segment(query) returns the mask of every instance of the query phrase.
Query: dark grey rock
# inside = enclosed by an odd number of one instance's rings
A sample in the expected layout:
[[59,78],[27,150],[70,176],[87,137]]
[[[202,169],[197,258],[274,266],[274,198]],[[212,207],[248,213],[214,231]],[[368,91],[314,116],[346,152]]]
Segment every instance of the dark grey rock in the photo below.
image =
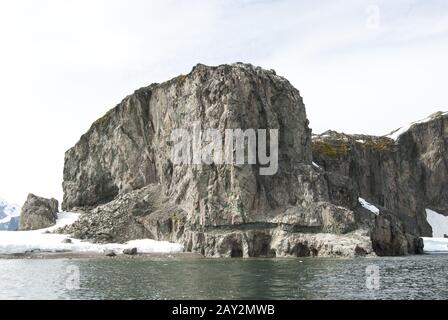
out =
[[105,256],[110,257],[115,257],[116,255],[116,253],[112,250],[105,250],[104,252]]
[[136,255],[138,252],[137,248],[128,248],[123,250],[123,254],[128,255]]
[[375,224],[371,234],[373,248],[378,255],[383,256],[392,256],[423,253],[423,243],[421,238],[410,233],[406,232],[406,226],[397,217],[390,213],[383,213],[375,217]]

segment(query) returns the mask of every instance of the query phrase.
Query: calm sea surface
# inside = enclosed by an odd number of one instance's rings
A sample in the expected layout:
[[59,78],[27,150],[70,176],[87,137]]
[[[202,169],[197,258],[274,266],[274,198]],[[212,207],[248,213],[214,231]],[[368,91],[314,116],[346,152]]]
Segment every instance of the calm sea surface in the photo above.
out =
[[266,259],[209,259],[186,257],[160,257],[69,259],[0,259],[0,299],[448,299],[448,255],[425,255],[408,257],[386,258],[332,259],[322,258]]

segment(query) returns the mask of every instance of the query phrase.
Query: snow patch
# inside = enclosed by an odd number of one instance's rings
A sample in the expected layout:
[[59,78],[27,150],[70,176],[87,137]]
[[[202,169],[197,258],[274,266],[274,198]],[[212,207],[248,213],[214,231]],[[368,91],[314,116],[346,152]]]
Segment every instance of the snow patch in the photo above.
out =
[[79,240],[80,239],[71,239],[72,243],[63,243],[64,240],[70,238],[68,235],[49,233],[59,228],[72,224],[79,218],[79,214],[64,212],[59,214],[56,225],[44,229],[29,231],[0,231],[0,254],[9,254],[24,253],[33,251],[52,252],[73,252],[102,253],[107,250],[111,250],[118,254],[125,249],[137,248],[139,253],[171,253],[184,251],[182,245],[165,241],[157,241],[149,239],[135,240],[122,244],[115,243],[103,244],[97,244]]
[[363,207],[376,215],[379,215],[380,211],[377,207],[371,204],[361,197],[357,199],[362,206]]
[[433,231],[432,237],[436,238],[443,238],[445,234],[448,235],[448,217],[438,213],[430,209],[426,209],[427,221],[431,226]]

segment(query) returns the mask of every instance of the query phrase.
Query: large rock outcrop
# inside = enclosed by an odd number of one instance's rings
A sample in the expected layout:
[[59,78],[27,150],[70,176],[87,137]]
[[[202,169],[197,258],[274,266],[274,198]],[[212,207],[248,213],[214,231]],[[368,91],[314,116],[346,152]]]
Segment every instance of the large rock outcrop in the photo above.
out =
[[22,209],[19,224],[19,230],[33,230],[46,228],[51,226],[55,224],[56,222],[59,205],[58,201],[54,199],[47,199],[36,196],[33,194],[29,194],[26,201],[22,207]]
[[[181,202],[190,195],[198,199],[187,199],[187,211],[200,210],[200,214],[195,214],[196,219],[202,218],[220,224],[236,220],[251,219],[253,215],[269,214],[271,204],[282,204],[300,201],[304,196],[300,189],[293,191],[298,196],[288,195],[294,188],[289,188],[295,182],[281,180],[287,172],[295,173],[298,164],[311,164],[311,134],[302,101],[298,91],[287,81],[274,73],[242,64],[216,67],[196,66],[189,75],[181,76],[162,84],[155,84],[137,91],[95,123],[74,148],[66,153],[64,175],[64,197],[63,208],[94,206],[110,201],[118,195],[152,184],[159,184],[163,193]],[[227,165],[175,166],[171,160],[172,143],[171,134],[174,129],[193,129],[191,124],[196,124],[200,129],[217,128],[224,134],[224,129],[279,129],[279,175],[265,178],[257,174],[258,167],[249,165],[240,167]],[[218,205],[223,211],[218,214],[215,209]]]
[[[187,251],[200,252],[207,256],[267,256],[364,255],[373,253],[372,236],[375,229],[375,215],[364,210],[358,203],[359,187],[346,173],[336,170],[325,171],[312,163],[312,140],[304,105],[299,92],[285,79],[270,71],[246,64],[237,63],[215,67],[198,65],[187,75],[182,75],[162,84],[154,84],[138,90],[93,124],[91,128],[65,156],[63,209],[84,212],[79,221],[64,230],[79,238],[101,242],[120,241],[143,238],[181,242]],[[278,171],[272,175],[260,174],[261,164],[227,164],[213,163],[198,165],[173,163],[171,133],[178,128],[191,132],[195,129],[217,129],[224,137],[227,129],[277,129],[279,134],[278,147]],[[408,238],[401,237],[398,246],[410,248],[406,253],[415,253],[417,249],[408,245]],[[378,232],[376,243],[387,241],[387,234]],[[400,224],[393,222],[394,230],[407,234]],[[383,245],[378,247],[378,254],[392,252]]]

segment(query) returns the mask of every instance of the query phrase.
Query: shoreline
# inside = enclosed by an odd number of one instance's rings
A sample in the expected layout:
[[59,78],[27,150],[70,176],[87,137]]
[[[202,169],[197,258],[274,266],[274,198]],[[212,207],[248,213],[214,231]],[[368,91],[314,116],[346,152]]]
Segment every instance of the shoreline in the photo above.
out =
[[133,258],[131,259],[150,258],[206,258],[201,255],[196,253],[186,252],[164,253],[139,253],[134,255],[118,254],[112,257],[107,256],[103,253],[93,252],[48,252],[42,251],[40,252],[28,252],[24,253],[4,254],[0,254],[0,260],[12,260],[31,259],[35,260],[68,259],[96,259],[100,258],[109,259],[120,259],[127,258],[125,259]]
[[163,258],[175,259],[177,258],[217,260],[216,259],[232,260],[237,259],[248,260],[267,259],[271,260],[282,259],[296,259],[300,261],[303,259],[336,259],[340,260],[351,259],[364,259],[387,258],[401,258],[417,256],[448,255],[448,251],[429,251],[421,254],[417,254],[402,256],[380,256],[376,255],[358,256],[292,256],[270,257],[243,257],[239,258],[223,257],[208,257],[199,253],[189,252],[166,252],[138,253],[133,255],[118,253],[114,256],[107,256],[105,252],[91,252],[87,251],[83,252],[65,251],[54,252],[50,251],[36,251],[34,252],[4,254],[0,254],[0,260],[21,260],[28,259],[32,260],[73,259],[109,259],[113,260],[130,259]]
[[239,258],[223,257],[207,257],[202,255],[202,254],[190,252],[181,252],[165,253],[161,252],[157,253],[140,253],[133,255],[121,254],[117,254],[114,256],[108,256],[104,253],[94,252],[50,252],[43,251],[39,252],[32,252],[8,254],[0,254],[0,260],[21,260],[28,259],[32,260],[73,259],[109,259],[113,260],[132,259],[161,258],[177,259],[178,258],[214,260],[233,260],[237,259],[246,260],[263,260],[267,259],[271,260],[282,259],[292,260],[296,259],[302,263],[302,259],[335,259],[339,260],[387,258],[402,258],[416,256],[447,255],[448,252],[427,252],[420,254],[401,256],[355,256],[351,257],[347,256],[309,256],[299,257],[293,256],[271,257],[243,257]]

